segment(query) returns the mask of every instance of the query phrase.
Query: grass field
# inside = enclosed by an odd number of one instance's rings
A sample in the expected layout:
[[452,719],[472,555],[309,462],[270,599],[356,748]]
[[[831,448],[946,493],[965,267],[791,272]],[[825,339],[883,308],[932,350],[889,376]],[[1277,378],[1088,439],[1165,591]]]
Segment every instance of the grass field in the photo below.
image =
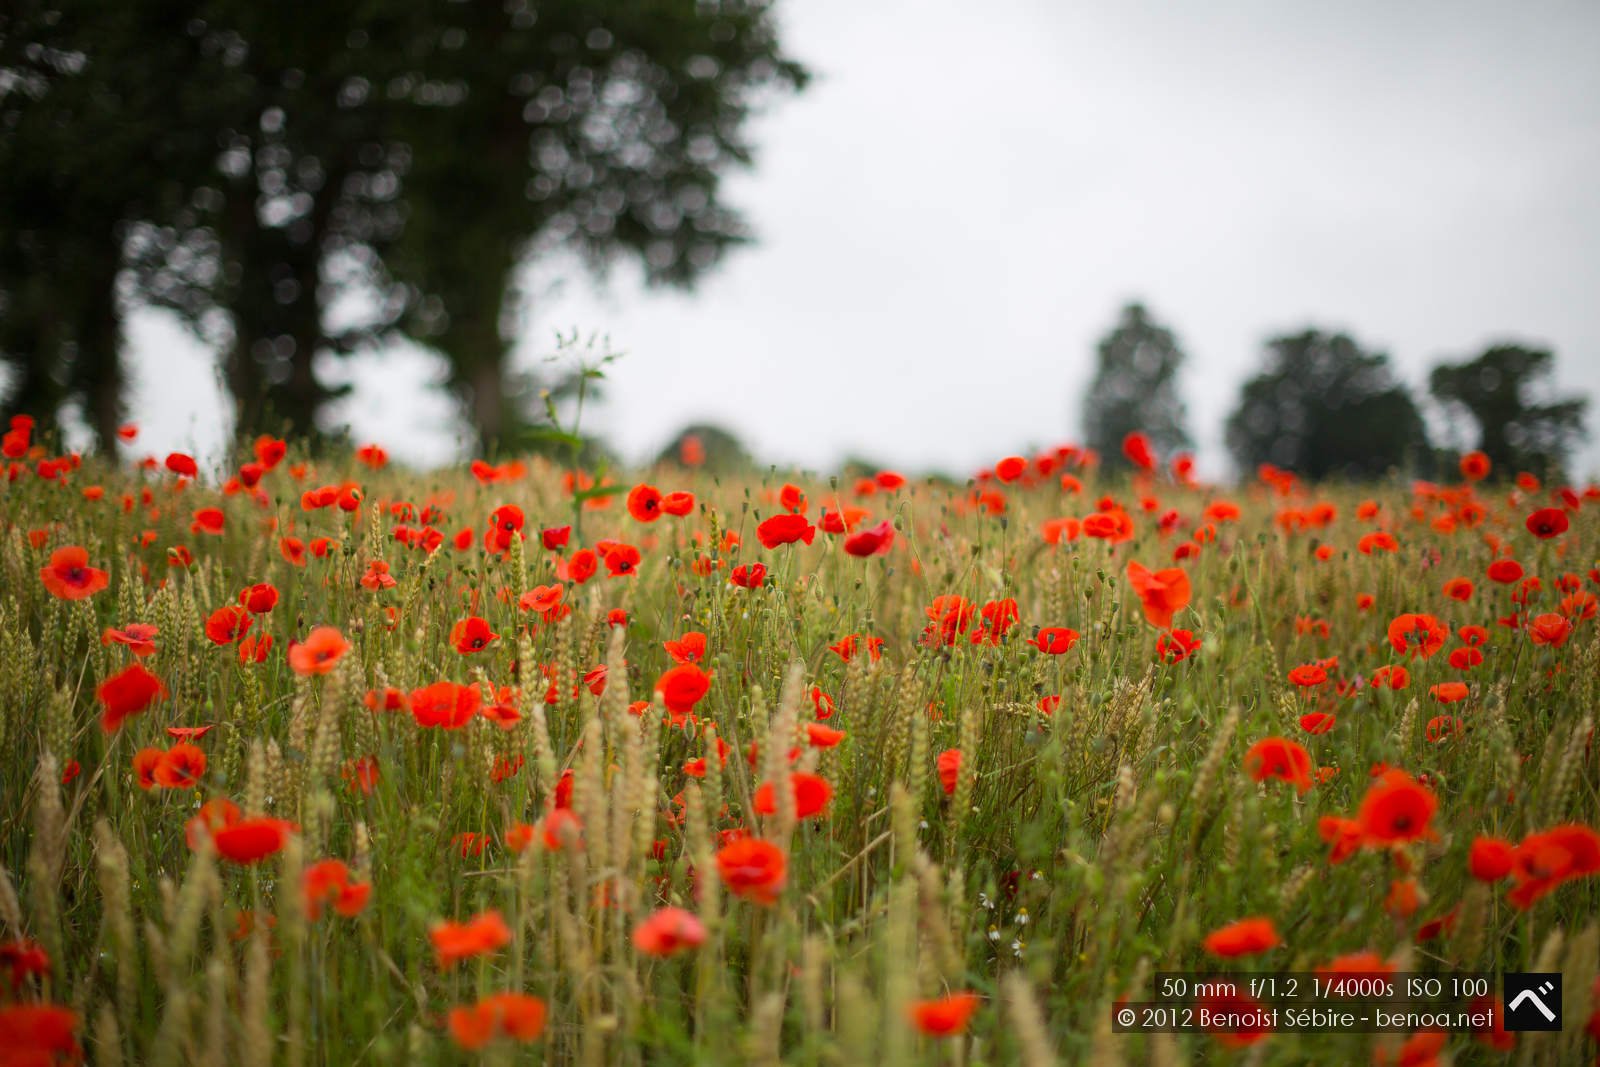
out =
[[[431,474],[401,470],[377,452],[309,457],[297,443],[259,442],[217,478],[191,475],[183,456],[137,468],[45,452],[45,428],[20,425],[5,439],[12,477],[0,492],[0,1062],[129,1064],[608,1063],[802,1064],[1584,1063],[1596,1058],[1600,899],[1597,587],[1600,493],[1498,481],[1321,488],[1272,472],[1226,492],[1159,473],[1103,479],[1076,449],[1001,461],[974,484],[713,476],[688,465],[610,476],[611,493],[540,459]],[[1156,999],[1156,974],[1212,970],[1345,974],[1563,971],[1565,1028],[1559,1033],[1114,1033],[1114,1008]]]

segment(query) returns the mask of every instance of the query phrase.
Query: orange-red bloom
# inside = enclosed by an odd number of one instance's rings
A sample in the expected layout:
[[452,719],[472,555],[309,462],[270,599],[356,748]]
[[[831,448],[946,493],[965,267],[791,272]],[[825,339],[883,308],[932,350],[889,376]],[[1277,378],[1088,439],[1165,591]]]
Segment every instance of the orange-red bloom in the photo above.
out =
[[1267,737],[1253,744],[1244,756],[1244,768],[1254,781],[1281,780],[1294,784],[1298,792],[1303,793],[1312,787],[1310,774],[1312,762],[1308,752],[1297,743],[1280,737]]
[[55,550],[51,555],[48,564],[39,571],[41,581],[52,595],[60,599],[75,600],[87,598],[106,588],[110,580],[107,572],[89,566],[87,551],[80,546],[65,546]]
[[1174,614],[1188,605],[1191,597],[1191,586],[1187,573],[1180,568],[1168,568],[1154,573],[1135,561],[1129,561],[1126,571],[1128,579],[1140,601],[1145,617],[1150,624],[1161,629],[1170,629]]
[[678,717],[692,712],[694,707],[708,692],[712,676],[699,668],[696,664],[688,663],[675,666],[666,671],[657,681],[656,688],[669,712]]
[[344,862],[336,859],[325,859],[307,867],[302,877],[302,894],[307,915],[313,922],[320,918],[323,906],[331,901],[336,913],[347,918],[356,916],[366,907],[371,893],[371,883],[352,883],[349,870]]
[[[791,788],[794,796],[795,815],[799,818],[807,818],[825,814],[833,793],[830,783],[819,775],[796,771],[790,775]],[[759,814],[772,815],[777,814],[778,804],[775,786],[773,782],[762,782],[753,795],[753,806]]]
[[1231,958],[1262,953],[1280,945],[1282,941],[1271,920],[1263,917],[1253,917],[1240,920],[1215,930],[1204,939],[1203,946],[1208,953],[1223,958]]
[[741,837],[723,846],[716,854],[718,873],[730,893],[763,905],[775,903],[786,882],[787,856],[780,847],[768,841],[751,837]]
[[451,1009],[446,1021],[453,1040],[462,1048],[469,1051],[481,1049],[491,1041],[502,1037],[521,1042],[532,1042],[540,1037],[546,1024],[547,1008],[543,1000],[530,994],[507,992],[487,996],[473,1005],[462,1005]]
[[908,1016],[915,1027],[925,1035],[938,1038],[950,1037],[964,1033],[980,1002],[979,995],[969,992],[958,992],[941,998],[914,1001],[908,1007]]
[[441,922],[429,932],[441,968],[449,969],[461,960],[494,952],[511,942],[511,932],[498,910],[488,910],[462,923],[450,921]]
[[1529,835],[1516,847],[1512,875],[1516,884],[1508,895],[1509,901],[1518,908],[1525,909],[1567,881],[1600,873],[1600,834],[1590,827],[1579,824],[1568,824]]
[[1061,655],[1070,650],[1076,643],[1080,636],[1078,632],[1066,627],[1045,627],[1027,642],[1048,655]]
[[121,629],[107,628],[102,631],[101,639],[103,647],[118,644],[125,646],[134,656],[142,658],[155,654],[156,646],[153,639],[160,632],[156,626],[142,623],[131,623]]
[[338,662],[351,647],[338,629],[328,626],[312,629],[304,642],[295,643],[289,648],[288,659],[291,668],[299,675],[320,675],[330,673]]
[[256,817],[247,819],[239,819],[212,831],[212,839],[218,855],[234,863],[249,865],[275,854],[282,849],[290,832],[297,828],[293,823],[281,819],[266,817]]
[[1370,787],[1361,804],[1356,816],[1366,843],[1379,846],[1401,845],[1431,836],[1430,824],[1437,807],[1437,800],[1432,792],[1403,772],[1389,771]]
[[693,913],[681,908],[669,906],[658,909],[639,923],[633,931],[632,940],[636,949],[643,954],[663,958],[697,947],[704,942],[707,933],[705,927]]
[[1450,630],[1431,614],[1405,613],[1395,617],[1388,626],[1387,634],[1391,645],[1396,652],[1424,658],[1429,658],[1438,652],[1450,635]]
[[460,654],[466,655],[481,651],[494,641],[498,639],[498,635],[491,630],[487,621],[475,615],[461,619],[454,624],[450,634],[450,642]]
[[97,696],[103,707],[101,721],[102,729],[108,733],[116,730],[127,717],[144,711],[150,704],[166,695],[166,691],[161,681],[141,664],[135,663],[101,683],[97,690]]
[[482,703],[482,692],[477,686],[460,684],[447,681],[439,681],[412,691],[409,698],[410,708],[417,723],[423,727],[437,727],[447,729],[461,729],[477,714]]
[[213,611],[208,617],[205,623],[205,632],[208,639],[218,645],[227,645],[236,642],[250,629],[254,621],[253,617],[243,606],[229,605]]
[[813,542],[817,528],[802,515],[783,513],[771,517],[758,524],[757,535],[764,547],[771,549],[798,541],[802,541],[808,545]]

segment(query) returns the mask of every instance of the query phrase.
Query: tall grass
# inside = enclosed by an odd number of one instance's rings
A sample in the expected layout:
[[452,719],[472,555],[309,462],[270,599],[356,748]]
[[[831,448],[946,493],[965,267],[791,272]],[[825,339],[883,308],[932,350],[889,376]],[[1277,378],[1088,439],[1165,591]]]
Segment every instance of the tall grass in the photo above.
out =
[[[0,941],[37,943],[51,964],[0,996],[69,1007],[93,1063],[326,1064],[539,1061],[588,1064],[1362,1063],[1395,1056],[1406,1035],[1277,1035],[1237,1051],[1208,1036],[1114,1034],[1114,1001],[1151,999],[1153,974],[1218,966],[1201,941],[1234,919],[1270,917],[1284,943],[1238,967],[1303,972],[1364,950],[1413,971],[1563,970],[1568,1027],[1498,1051],[1464,1033],[1447,1039],[1457,1063],[1573,1064],[1596,1051],[1582,1032],[1600,953],[1600,878],[1572,879],[1524,910],[1468,871],[1471,841],[1600,821],[1594,726],[1600,643],[1588,618],[1557,648],[1495,620],[1563,610],[1562,574],[1595,591],[1596,504],[1583,500],[1560,539],[1535,540],[1522,523],[1551,493],[1385,486],[1239,490],[1240,516],[1195,539],[1215,489],[1083,478],[1079,495],[1049,477],[1004,487],[1001,514],[963,490],[919,483],[865,497],[804,481],[812,506],[860,505],[898,530],[889,554],[858,559],[834,536],[763,550],[755,526],[778,511],[778,477],[719,480],[689,469],[658,468],[641,479],[697,494],[692,514],[641,525],[621,505],[577,507],[549,465],[502,483],[361,466],[292,450],[261,482],[261,498],[89,459],[49,480],[25,469],[0,492]],[[1380,764],[1422,776],[1439,803],[1429,839],[1331,862],[1318,819],[1355,814]],[[479,715],[458,730],[423,729],[406,709],[369,711],[363,696],[445,680],[517,687],[509,729]],[[1160,569],[1185,542],[1193,597],[1174,622],[1203,641],[1190,658],[1167,664],[1124,574],[1129,559]],[[232,863],[184,826],[213,797],[296,824],[280,852],[253,866]],[[149,666],[169,695],[109,734],[95,688],[134,659],[101,633],[139,621],[159,627]],[[541,1037],[464,1051],[446,1023],[451,1010],[509,990],[538,996],[549,1008]],[[523,592],[557,582],[557,560],[607,537],[642,547],[636,575],[564,582],[571,616],[551,623],[517,607]],[[740,827],[787,852],[787,883],[770,906],[728,892],[715,855]],[[1021,620],[997,643],[920,641],[935,596],[1016,600]],[[1398,654],[1384,631],[1404,611],[1489,629],[1476,667]],[[171,746],[166,727],[205,725],[206,772],[196,787],[140,789],[131,763],[139,749]],[[704,631],[711,688],[680,727],[653,690],[670,663],[662,641]],[[206,618],[260,581],[281,595],[249,632],[275,639],[261,664],[207,638]],[[303,873],[322,858],[339,858],[372,896],[355,916],[308,914]],[[445,968],[429,931],[492,909],[506,917],[511,943]],[[664,958],[639,951],[632,931],[667,903],[692,911],[707,933],[698,947]],[[1308,790],[1246,774],[1245,750],[1271,735],[1308,749],[1318,781]],[[82,545],[110,585],[84,600],[58,600],[38,576],[61,545]],[[1043,520],[1091,513],[1105,495],[1129,509],[1133,539],[1044,541]],[[754,812],[757,787],[795,770],[821,775],[834,790],[824,818],[801,818],[787,789],[770,816]],[[960,990],[982,998],[963,1034],[936,1039],[911,1023],[908,1005]],[[353,647],[327,675],[296,675],[283,651],[322,624],[338,628]],[[1484,572],[1496,555],[1514,555],[1543,584],[1520,606]],[[503,555],[483,549],[490,512],[517,504],[528,524]],[[359,482],[357,510],[301,509],[306,488]],[[450,645],[451,625],[476,613],[500,638],[468,656]],[[541,826],[568,771],[575,824],[544,847]],[[833,702],[837,747],[807,746],[816,686]],[[1025,642],[1039,626],[1069,626],[1083,635],[1066,655],[1045,655]],[[1305,691],[1286,680],[1290,667],[1336,657],[1328,684]],[[1384,907],[1393,880],[1414,878],[1421,904],[1407,917]],[[294,567],[277,546],[287,535],[333,544]],[[394,538],[396,524],[445,534],[432,552]],[[1405,690],[1364,684],[1385,663],[1409,667]],[[1375,528],[1393,532],[1399,551],[1358,552],[1358,539]],[[360,583],[372,560],[386,561],[397,585],[374,592]],[[577,518],[571,544],[547,552],[538,532]],[[730,584],[732,566],[766,563],[760,589]],[[223,509],[222,534],[190,531],[199,507]],[[1338,716],[1329,733],[1306,734],[1298,719],[1316,708]],[[1466,700],[1438,706],[1429,686],[1461,679]],[[949,748],[963,755],[949,793],[935,762]],[[1459,575],[1477,584],[1470,601],[1447,599],[1441,586]],[[1460,718],[1460,733],[1430,741],[1435,715]],[[529,849],[507,847],[517,824],[540,826]],[[1324,525],[1296,521],[1317,502],[1337,511]],[[1485,509],[1481,522],[1450,521],[1470,498]],[[829,647],[851,632],[862,636],[848,662]],[[582,680],[604,665],[602,692]]]

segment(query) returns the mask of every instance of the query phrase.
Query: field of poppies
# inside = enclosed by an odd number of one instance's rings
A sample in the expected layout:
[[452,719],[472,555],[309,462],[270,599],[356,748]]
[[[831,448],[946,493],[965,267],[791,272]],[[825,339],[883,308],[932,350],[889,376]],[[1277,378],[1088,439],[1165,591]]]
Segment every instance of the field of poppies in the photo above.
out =
[[[1449,483],[1321,487],[1267,467],[1236,488],[1199,484],[1187,457],[1155,457],[1138,434],[1124,444],[1133,475],[1103,475],[1097,457],[1073,446],[1000,459],[964,485],[874,471],[842,477],[711,475],[690,439],[678,463],[626,474],[576,471],[533,457],[426,474],[398,469],[376,445],[338,456],[263,437],[213,473],[179,452],[131,464],[57,453],[52,430],[18,418],[4,437],[0,606],[0,1063],[338,1065],[398,1063],[771,1064],[1585,1064],[1600,1046],[1600,760],[1594,734],[1600,684],[1600,489],[1547,484],[1468,454]],[[1245,1026],[1182,1034],[1114,1033],[1117,1006],[1155,999],[1155,974],[1213,970],[1350,974],[1563,971],[1564,1030],[1513,1034],[1497,1022],[1476,1032],[1301,1035]],[[1210,993],[1223,1007],[1250,1007],[1243,986]]]

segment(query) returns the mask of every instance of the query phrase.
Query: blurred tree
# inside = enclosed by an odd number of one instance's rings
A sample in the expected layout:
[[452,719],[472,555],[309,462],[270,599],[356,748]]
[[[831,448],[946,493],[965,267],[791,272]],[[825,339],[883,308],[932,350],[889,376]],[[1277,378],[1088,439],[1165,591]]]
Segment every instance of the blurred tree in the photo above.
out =
[[239,0],[157,0],[122,6],[95,0],[20,0],[0,14],[0,158],[18,164],[0,195],[0,219],[30,219],[30,231],[0,241],[0,344],[19,381],[11,402],[55,406],[83,381],[116,397],[119,308],[131,301],[169,308],[222,355],[240,429],[311,430],[331,390],[316,362],[409,333],[448,355],[454,385],[486,440],[500,437],[537,416],[536,389],[518,391],[508,375],[516,271],[530,257],[564,246],[597,270],[623,255],[639,257],[651,283],[688,284],[747,234],[741,218],[718,201],[721,174],[751,159],[744,125],[767,90],[802,86],[805,72],[780,54],[769,0],[457,3],[452,0],[356,0],[343,4],[288,5]]
[[[201,158],[178,138],[168,136],[158,116],[176,92],[191,44],[173,28],[174,13],[192,5],[161,0],[135,5],[92,5],[83,0],[21,0],[0,10],[0,357],[13,379],[4,401],[5,414],[22,411],[53,418],[63,403],[76,402],[103,445],[108,447],[122,418],[124,376],[121,369],[123,246],[130,217],[159,217],[176,191],[172,176],[192,169]],[[138,52],[125,47],[133,39],[144,40]]]
[[1159,454],[1168,455],[1192,444],[1186,428],[1186,408],[1177,388],[1177,375],[1186,356],[1171,331],[1152,319],[1143,305],[1134,301],[1123,308],[1117,325],[1099,342],[1097,371],[1083,402],[1082,421],[1087,445],[1098,451],[1106,467],[1129,467],[1121,448],[1124,437],[1133,431],[1145,431]]
[[1522,470],[1551,475],[1562,469],[1574,444],[1586,437],[1583,420],[1587,405],[1585,398],[1552,399],[1547,403],[1538,403],[1535,396],[1546,391],[1555,367],[1551,351],[1506,344],[1491,347],[1473,361],[1435,366],[1430,377],[1429,390],[1453,418],[1468,415],[1477,423],[1477,449],[1488,455],[1497,474],[1508,477]]
[[733,431],[719,425],[707,423],[695,423],[685,427],[674,436],[655,458],[655,464],[674,464],[696,466],[716,475],[751,469],[755,461],[743,443]]
[[1249,471],[1268,462],[1311,478],[1371,478],[1421,461],[1428,446],[1423,422],[1409,391],[1393,377],[1386,354],[1366,352],[1348,336],[1310,330],[1269,340],[1263,371],[1243,386],[1239,406],[1226,422],[1226,441],[1240,470]]
[[[323,403],[337,394],[314,371],[319,356],[338,356],[395,337],[406,294],[384,269],[382,256],[403,228],[402,180],[411,149],[394,136],[397,114],[415,103],[396,82],[409,67],[408,50],[424,30],[427,12],[422,1],[302,5],[257,4],[249,0],[192,0],[181,32],[193,42],[184,84],[166,121],[181,135],[203,138],[211,145],[203,164],[186,172],[186,197],[168,220],[140,220],[128,248],[139,299],[176,311],[197,335],[221,351],[239,432],[269,428],[313,432]],[[339,300],[363,305],[363,315],[340,314]]]
[[650,284],[689,285],[749,234],[741,216],[719,200],[722,174],[752,160],[746,121],[768,90],[803,87],[806,72],[781,54],[769,0],[601,4],[580,0],[556,0],[539,4],[436,4],[428,33],[415,48],[417,82],[450,94],[448,106],[410,109],[402,119],[403,140],[413,147],[404,189],[409,213],[401,246],[387,263],[411,288],[407,331],[449,356],[452,383],[485,443],[514,434],[534,414],[527,390],[515,390],[509,368],[520,303],[516,274],[530,259],[569,249],[597,272],[623,256],[639,261]]

